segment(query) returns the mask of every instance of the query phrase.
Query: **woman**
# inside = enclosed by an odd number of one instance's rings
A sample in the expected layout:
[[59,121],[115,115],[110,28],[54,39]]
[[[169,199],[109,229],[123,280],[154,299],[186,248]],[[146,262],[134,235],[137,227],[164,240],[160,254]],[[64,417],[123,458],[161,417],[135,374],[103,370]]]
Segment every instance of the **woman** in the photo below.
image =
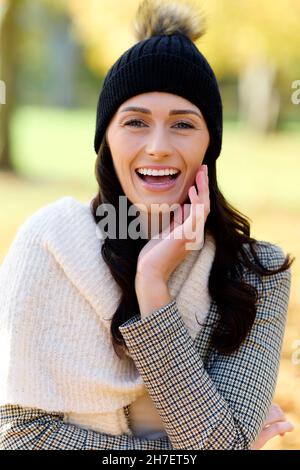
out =
[[204,33],[201,24],[189,6],[143,1],[136,16],[137,43],[120,57],[107,74],[99,97],[94,145],[97,156],[95,171],[100,190],[89,206],[68,196],[44,207],[31,216],[20,229],[3,263],[1,271],[1,342],[6,353],[1,372],[1,449],[258,449],[272,436],[293,430],[280,409],[272,404],[278,370],[289,299],[291,261],[278,246],[251,238],[248,220],[230,205],[219,190],[216,177],[216,160],[220,153],[222,137],[222,104],[216,78],[207,61],[192,42]]

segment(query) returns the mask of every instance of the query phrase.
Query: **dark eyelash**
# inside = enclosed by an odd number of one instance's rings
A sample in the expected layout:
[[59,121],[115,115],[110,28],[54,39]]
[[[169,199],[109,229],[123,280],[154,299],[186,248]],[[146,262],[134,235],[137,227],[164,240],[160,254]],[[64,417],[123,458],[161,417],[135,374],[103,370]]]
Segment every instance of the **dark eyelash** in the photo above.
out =
[[[143,121],[135,119],[125,122],[125,125],[128,125],[134,122],[144,123],[143,122]],[[188,126],[188,128],[193,128],[195,127],[190,124],[186,122],[182,121],[177,123],[176,124],[176,125],[180,124],[184,124]],[[137,126],[132,126],[135,127]]]

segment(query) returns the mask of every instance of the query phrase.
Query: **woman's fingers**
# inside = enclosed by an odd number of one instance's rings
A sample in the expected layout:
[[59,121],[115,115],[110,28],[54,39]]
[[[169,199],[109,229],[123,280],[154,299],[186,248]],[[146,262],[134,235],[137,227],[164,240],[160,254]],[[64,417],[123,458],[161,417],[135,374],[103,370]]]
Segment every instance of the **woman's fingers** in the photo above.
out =
[[[199,249],[203,246],[204,226],[207,214],[208,187],[206,181],[205,166],[202,165],[195,178],[196,187],[194,185],[189,188],[188,195],[191,202],[189,214],[187,218],[184,217],[184,222],[182,226],[183,232],[183,239],[191,242],[186,245],[186,249]],[[197,193],[196,186],[198,190]]]
[[206,164],[205,166],[206,181],[207,189],[206,193],[205,206],[207,212],[206,214],[206,218],[209,213],[210,211],[210,205],[209,188],[209,183],[208,172],[208,168]]
[[[193,241],[193,243],[185,248],[190,249],[199,249],[203,244],[203,240],[204,226],[209,209],[209,198],[207,170],[206,165],[202,165],[198,171],[195,180],[195,184],[189,188],[188,194],[191,204],[182,206],[174,212],[174,216],[169,228],[169,236],[174,236],[185,241]],[[170,232],[174,233],[171,235]]]
[[278,435],[282,436],[287,432],[291,432],[294,428],[293,424],[287,421],[284,413],[280,406],[274,403],[272,403],[262,429],[257,439],[253,444],[251,448],[252,450],[256,450],[261,448],[267,441]]
[[278,435],[284,435],[285,432],[289,432],[293,431],[294,427],[291,422],[283,421],[279,421],[272,424],[267,427],[263,428],[258,437],[256,441],[252,444],[251,449],[252,450],[257,450],[264,446],[265,443],[274,437]]
[[268,415],[264,423],[264,427],[267,425],[272,424],[278,421],[285,421],[286,419],[285,415],[283,411],[280,407],[280,406],[274,403],[274,404],[271,405]]
[[199,200],[200,198],[201,202],[203,202],[204,194],[205,179],[206,179],[204,171],[205,171],[203,165],[197,173],[195,180],[197,187]]
[[194,186],[192,186],[189,191],[189,196],[191,201],[190,212],[189,216],[186,220],[183,225],[183,236],[185,241],[191,242],[185,245],[187,250],[193,249],[195,250],[199,249],[203,246],[203,242],[204,224],[205,223],[204,216],[204,207],[203,203],[199,199],[199,197]]
[[290,432],[294,430],[294,428],[293,424],[287,421],[278,421],[274,423],[264,428],[263,428],[262,432],[264,432],[266,436],[270,439],[275,436],[280,434],[282,435],[286,432]]
[[200,170],[198,172],[196,177],[196,181],[198,192],[198,197],[200,202],[204,204],[204,210],[205,220],[210,210],[209,188],[208,179],[208,174],[207,165],[202,165]]

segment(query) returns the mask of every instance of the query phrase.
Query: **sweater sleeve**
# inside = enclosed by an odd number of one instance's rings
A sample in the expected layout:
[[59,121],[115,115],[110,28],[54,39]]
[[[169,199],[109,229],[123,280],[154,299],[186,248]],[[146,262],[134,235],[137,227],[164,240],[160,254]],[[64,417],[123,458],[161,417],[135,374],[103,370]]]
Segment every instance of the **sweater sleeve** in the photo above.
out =
[[167,436],[159,439],[153,439],[140,438],[124,434],[116,436],[82,428],[75,425],[63,422],[63,413],[48,412],[37,408],[22,407],[18,405],[8,404],[0,407],[0,450],[128,450],[156,450],[173,449]]
[[[211,449],[249,449],[257,437],[267,416],[275,389],[288,307],[291,274],[289,270],[270,276],[264,276],[257,306],[256,318],[252,327],[246,338],[234,353],[225,355],[214,350],[213,357],[206,368],[190,336],[178,310],[176,299],[142,319],[137,314],[119,327],[131,355],[163,422],[174,449],[190,449],[194,450]],[[276,268],[282,264],[284,257],[282,250],[275,245],[268,244],[263,249],[263,255],[268,261],[268,267]],[[250,272],[245,282],[257,284]]]

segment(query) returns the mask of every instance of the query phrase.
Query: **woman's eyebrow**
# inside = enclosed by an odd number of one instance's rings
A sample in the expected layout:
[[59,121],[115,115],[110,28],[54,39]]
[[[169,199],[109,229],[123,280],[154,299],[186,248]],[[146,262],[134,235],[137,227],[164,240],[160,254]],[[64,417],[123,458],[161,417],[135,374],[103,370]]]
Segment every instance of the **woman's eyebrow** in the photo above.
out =
[[[194,114],[200,118],[201,120],[202,118],[202,116],[196,111],[189,109],[174,109],[169,111],[169,115],[188,114]],[[134,106],[130,106],[122,109],[120,112],[124,112],[129,111],[139,112],[147,114],[152,114],[150,109]]]

